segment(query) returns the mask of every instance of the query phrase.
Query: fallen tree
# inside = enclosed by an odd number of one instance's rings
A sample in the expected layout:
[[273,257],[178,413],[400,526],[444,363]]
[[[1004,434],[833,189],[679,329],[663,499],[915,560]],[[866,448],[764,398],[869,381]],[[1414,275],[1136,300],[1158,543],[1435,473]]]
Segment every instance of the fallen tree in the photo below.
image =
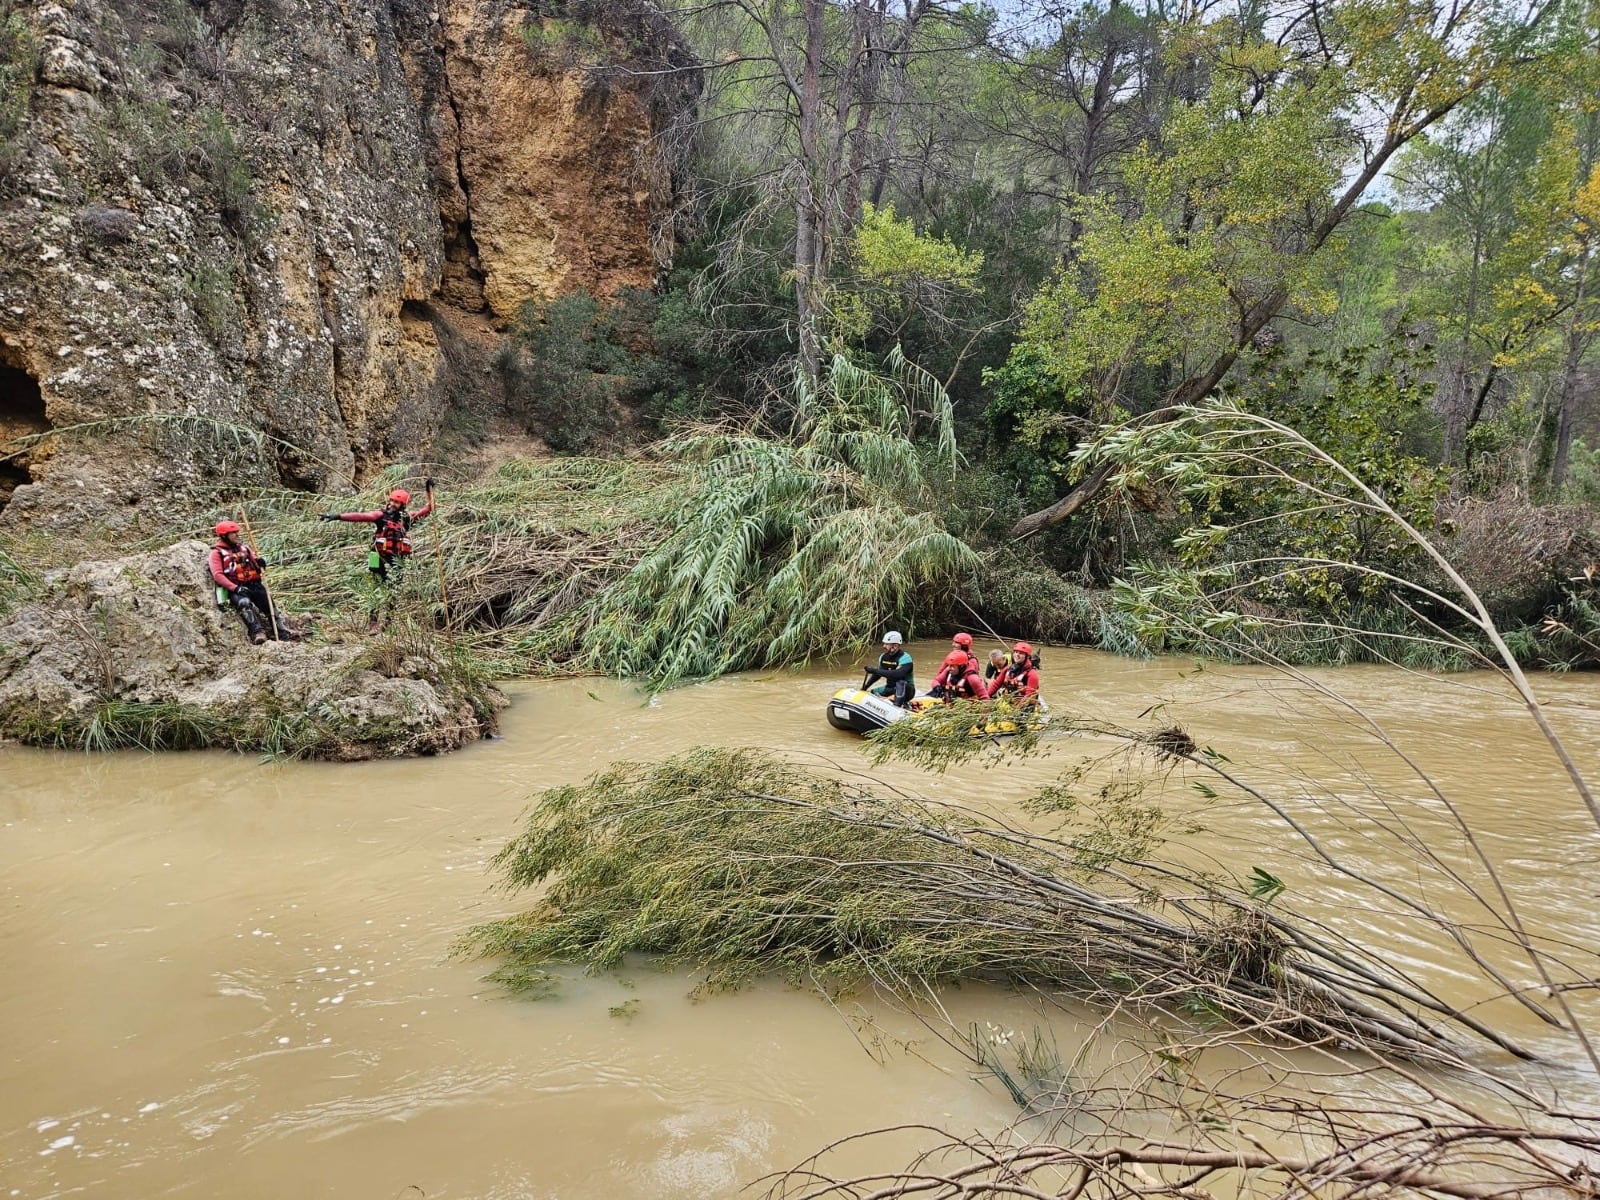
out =
[[550,884],[528,912],[472,930],[463,948],[503,960],[493,977],[517,990],[543,987],[552,963],[577,962],[601,970],[636,952],[705,971],[704,988],[723,988],[771,973],[836,989],[867,982],[908,998],[963,979],[1021,983],[1059,997],[1162,1012],[1202,1026],[1225,1020],[1269,1041],[1351,1048],[1433,1062],[1454,1062],[1468,1040],[1526,1057],[1526,1051],[1472,1016],[1390,969],[1379,957],[1307,921],[1290,921],[1247,893],[1191,871],[1125,858],[1113,839],[1051,837],[1004,826],[960,808],[878,793],[837,776],[794,766],[761,752],[707,749],[654,765],[620,764],[584,783],[543,793],[524,830],[495,859],[510,890]]

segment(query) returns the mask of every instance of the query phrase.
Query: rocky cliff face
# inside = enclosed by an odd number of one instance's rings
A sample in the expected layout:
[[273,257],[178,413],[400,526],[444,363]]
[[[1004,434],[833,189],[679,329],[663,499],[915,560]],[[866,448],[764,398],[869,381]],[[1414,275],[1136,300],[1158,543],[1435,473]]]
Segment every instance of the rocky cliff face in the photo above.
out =
[[546,6],[497,0],[390,0],[352,6],[324,0],[8,0],[0,47],[0,439],[91,424],[88,435],[53,437],[0,464],[0,523],[44,528],[86,520],[137,527],[141,506],[189,497],[202,512],[222,480],[335,489],[362,480],[386,463],[424,454],[453,393],[493,385],[484,361],[443,352],[464,325],[502,325],[525,300],[585,287],[599,294],[652,284],[670,252],[670,176],[660,136],[691,104],[696,83],[687,69],[669,86],[636,87],[627,60],[687,65],[664,22],[646,6],[600,5],[606,25],[585,24]]

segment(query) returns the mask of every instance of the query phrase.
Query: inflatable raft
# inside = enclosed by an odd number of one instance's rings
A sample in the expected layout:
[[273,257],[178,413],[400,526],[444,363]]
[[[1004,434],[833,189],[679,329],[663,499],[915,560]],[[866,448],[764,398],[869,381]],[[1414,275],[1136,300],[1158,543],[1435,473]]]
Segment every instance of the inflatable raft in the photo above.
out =
[[[827,721],[835,728],[863,735],[914,715],[926,707],[939,704],[939,700],[925,695],[914,698],[908,708],[898,707],[886,698],[862,689],[844,688],[832,694],[826,710]],[[1005,736],[1019,732],[1019,723],[1014,716],[997,714],[995,718],[971,729],[972,736]],[[1042,702],[1020,726],[1031,730],[1043,728],[1049,707]]]
[[864,735],[909,716],[912,710],[899,707],[886,698],[861,689],[843,688],[833,694],[828,704],[826,712],[828,722],[835,728]]

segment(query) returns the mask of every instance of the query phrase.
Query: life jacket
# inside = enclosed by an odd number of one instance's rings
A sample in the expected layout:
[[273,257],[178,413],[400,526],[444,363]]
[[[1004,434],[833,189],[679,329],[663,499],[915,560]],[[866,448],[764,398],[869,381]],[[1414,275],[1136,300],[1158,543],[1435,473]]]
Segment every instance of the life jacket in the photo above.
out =
[[386,507],[381,512],[375,524],[373,548],[383,555],[408,555],[412,553],[412,545],[408,535],[411,518],[410,513],[403,509],[397,511]]
[[1030,657],[1028,662],[1020,666],[1010,661],[1001,672],[994,687],[993,692],[1014,692],[1022,696],[1029,672],[1038,672],[1037,653]]
[[244,544],[236,548],[219,539],[214,548],[219,552],[221,561],[221,570],[224,576],[237,584],[246,584],[255,582],[261,579],[260,561],[251,548]]
[[[887,695],[897,704],[904,706],[916,692],[913,678],[909,674],[905,679],[892,682],[884,681],[877,686],[888,689],[877,694]],[[880,656],[879,669],[886,672],[897,669],[912,662],[911,657],[902,647],[891,652],[885,651]]]
[[908,660],[908,656],[903,649],[898,649],[892,652],[885,651],[880,655],[879,668],[885,672],[900,668]]
[[980,684],[975,690],[968,687],[966,680],[977,673],[972,656],[968,654],[968,665],[961,667],[943,666],[930,685],[935,691],[942,692],[946,699],[967,699],[982,698],[985,692]]

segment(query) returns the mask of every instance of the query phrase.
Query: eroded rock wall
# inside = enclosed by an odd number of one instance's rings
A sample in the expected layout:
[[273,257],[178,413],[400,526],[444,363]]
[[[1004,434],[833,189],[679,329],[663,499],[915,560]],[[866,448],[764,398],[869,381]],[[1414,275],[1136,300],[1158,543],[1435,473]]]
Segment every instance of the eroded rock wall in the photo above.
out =
[[[318,0],[20,0],[6,54],[25,63],[7,79],[22,116],[10,134],[0,123],[0,365],[17,387],[0,387],[0,428],[50,426],[93,425],[93,436],[63,437],[10,464],[15,488],[0,515],[3,524],[136,526],[148,505],[191,504],[199,514],[224,480],[333,489],[359,484],[388,462],[423,456],[443,417],[452,360],[440,351],[441,323],[504,324],[525,300],[585,287],[599,294],[652,283],[671,249],[665,219],[671,186],[655,137],[672,113],[616,75],[560,53],[570,21],[551,37],[544,9],[497,0],[396,0],[358,5]],[[651,40],[613,30],[582,44],[625,55]]]
[[435,175],[446,232],[445,286],[453,302],[486,310],[498,324],[513,318],[524,300],[582,289],[607,297],[624,287],[650,288],[671,247],[664,239],[672,184],[662,146],[662,128],[691,98],[698,81],[686,74],[662,83],[659,72],[648,87],[606,70],[603,63],[638,55],[657,68],[686,65],[659,26],[651,27],[640,10],[629,24],[581,27],[589,36],[575,34],[572,22],[523,5],[482,0],[442,0],[435,35],[437,73],[423,90],[424,114],[436,150]]

